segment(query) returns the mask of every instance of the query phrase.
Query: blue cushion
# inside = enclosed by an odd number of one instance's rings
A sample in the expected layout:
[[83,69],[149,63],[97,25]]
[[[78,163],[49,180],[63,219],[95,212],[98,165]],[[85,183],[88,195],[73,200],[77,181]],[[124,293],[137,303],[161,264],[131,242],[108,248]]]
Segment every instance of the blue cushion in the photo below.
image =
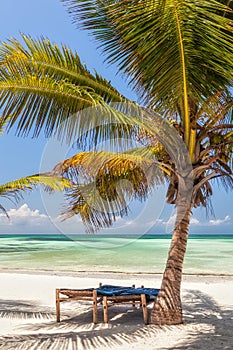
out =
[[157,296],[159,292],[159,289],[151,288],[140,288],[128,287],[118,286],[108,285],[104,285],[98,288],[97,289],[97,294],[100,295],[107,296],[111,296],[138,295],[145,294],[146,296],[153,297]]

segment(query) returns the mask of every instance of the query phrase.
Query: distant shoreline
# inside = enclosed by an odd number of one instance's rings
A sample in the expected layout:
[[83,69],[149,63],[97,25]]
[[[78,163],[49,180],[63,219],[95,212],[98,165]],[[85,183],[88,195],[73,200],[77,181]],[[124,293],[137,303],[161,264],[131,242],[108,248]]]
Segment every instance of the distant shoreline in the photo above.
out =
[[[99,278],[115,278],[119,279],[128,277],[137,278],[145,278],[149,280],[153,280],[156,276],[156,279],[162,279],[162,273],[150,272],[140,272],[136,273],[134,272],[102,271],[83,271],[85,270],[73,271],[68,270],[66,271],[58,271],[50,270],[34,269],[28,270],[24,269],[0,268],[0,274],[16,274],[33,275],[58,276],[63,277],[65,276],[83,278],[81,277],[90,278],[94,278],[92,277]],[[217,279],[222,279],[233,280],[233,274],[203,274],[205,273],[191,274],[183,273],[183,281],[192,282],[203,280],[201,281],[207,281],[211,282]]]

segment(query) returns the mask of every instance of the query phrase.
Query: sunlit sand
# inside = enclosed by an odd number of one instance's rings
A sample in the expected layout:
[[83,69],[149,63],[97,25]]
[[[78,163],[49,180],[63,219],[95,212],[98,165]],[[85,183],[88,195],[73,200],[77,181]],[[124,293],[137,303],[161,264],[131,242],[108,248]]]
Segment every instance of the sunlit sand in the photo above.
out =
[[130,349],[140,350],[148,349],[152,350],[171,349],[231,349],[232,345],[233,301],[232,293],[233,287],[233,276],[184,276],[182,287],[182,294],[184,314],[184,324],[177,326],[157,326],[151,325],[145,326],[143,322],[142,310],[128,306],[114,306],[109,309],[109,324],[103,324],[102,308],[99,306],[98,313],[99,323],[95,325],[92,322],[92,302],[67,302],[61,304],[61,323],[56,323],[55,298],[55,288],[80,288],[97,287],[99,283],[131,286],[134,282],[138,287],[142,284],[148,287],[160,287],[161,275],[136,275],[130,274],[82,273],[63,275],[51,274],[43,272],[34,273],[1,271],[0,276],[1,280],[0,291],[0,349],[36,349],[40,350],[49,349],[56,350],[67,349],[113,349],[117,350]]

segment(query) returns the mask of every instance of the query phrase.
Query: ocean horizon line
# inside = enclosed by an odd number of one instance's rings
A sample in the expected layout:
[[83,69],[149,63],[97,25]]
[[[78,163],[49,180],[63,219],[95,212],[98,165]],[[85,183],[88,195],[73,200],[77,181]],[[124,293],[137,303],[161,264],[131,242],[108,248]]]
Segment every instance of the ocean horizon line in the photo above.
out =
[[[103,237],[110,238],[120,237],[118,238],[126,238],[130,237],[135,238],[143,238],[150,237],[157,238],[155,237],[162,238],[171,238],[173,234],[163,233],[147,233],[143,234],[127,233],[71,233],[67,234],[63,233],[51,233],[47,232],[49,233],[0,233],[0,238],[2,238],[10,236],[17,236],[15,237],[24,236],[22,237],[29,236],[45,236],[64,237],[68,238],[70,237],[74,237],[78,236],[79,237],[99,238]],[[189,238],[192,237],[200,237],[198,236],[204,237],[219,236],[217,237],[232,236],[233,238],[233,233],[229,233],[227,232],[225,233],[189,233]]]

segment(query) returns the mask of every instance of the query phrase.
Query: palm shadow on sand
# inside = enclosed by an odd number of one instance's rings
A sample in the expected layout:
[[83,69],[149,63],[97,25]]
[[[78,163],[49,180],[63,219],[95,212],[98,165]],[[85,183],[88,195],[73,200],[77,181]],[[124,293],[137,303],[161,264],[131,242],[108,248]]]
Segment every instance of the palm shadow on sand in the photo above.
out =
[[[27,350],[35,349],[40,350],[48,349],[55,350],[78,350],[85,349],[85,350],[113,348],[118,345],[124,345],[136,343],[138,339],[145,338],[145,344],[151,340],[169,336],[175,333],[178,341],[170,347],[164,347],[164,349],[180,349],[178,350],[210,348],[215,350],[219,349],[231,349],[231,331],[233,319],[233,311],[220,308],[210,297],[198,291],[191,291],[183,298],[185,321],[183,325],[176,326],[164,327],[150,325],[146,326],[143,323],[142,310],[131,307],[111,307],[109,311],[109,317],[110,321],[108,325],[102,324],[102,312],[99,308],[99,324],[95,325],[92,322],[92,309],[91,305],[86,304],[79,308],[77,303],[66,303],[70,305],[62,309],[62,323],[55,322],[55,310],[49,309],[44,313],[45,307],[33,304],[29,302],[0,301],[0,316],[3,318],[24,318],[24,323],[19,325],[12,335],[0,336],[0,349],[5,350],[13,349],[18,350],[22,349]],[[33,318],[35,322],[29,322]]]
[[[194,334],[192,329],[188,332],[187,337],[183,343],[169,349],[181,350],[194,349],[198,350],[199,349],[228,350],[232,349],[232,344],[233,314],[233,309],[229,309],[221,307],[211,298],[205,294],[194,290],[185,295],[183,302],[183,306],[185,311],[185,321],[187,326],[190,324],[194,325],[194,330],[196,325],[201,324],[198,334]],[[194,318],[190,320],[190,314]],[[230,294],[233,291],[229,291]]]

